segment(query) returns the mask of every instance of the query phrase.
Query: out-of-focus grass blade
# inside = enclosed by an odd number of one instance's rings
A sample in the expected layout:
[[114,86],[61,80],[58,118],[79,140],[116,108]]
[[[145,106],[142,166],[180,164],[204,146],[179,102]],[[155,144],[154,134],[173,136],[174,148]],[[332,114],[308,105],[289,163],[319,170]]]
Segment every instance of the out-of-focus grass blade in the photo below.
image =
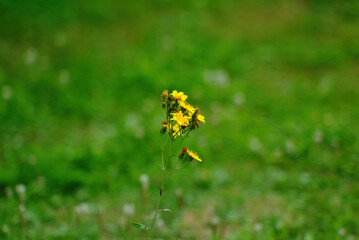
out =
[[147,230],[151,229],[149,227],[143,224],[139,223],[131,223],[133,226],[139,229],[143,229]]

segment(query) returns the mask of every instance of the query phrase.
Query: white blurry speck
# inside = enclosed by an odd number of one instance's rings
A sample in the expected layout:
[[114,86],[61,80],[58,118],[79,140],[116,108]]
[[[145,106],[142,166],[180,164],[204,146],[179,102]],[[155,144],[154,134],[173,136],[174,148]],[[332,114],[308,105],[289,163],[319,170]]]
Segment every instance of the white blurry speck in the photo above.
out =
[[145,131],[141,123],[142,121],[142,117],[139,115],[135,113],[131,113],[127,115],[125,121],[125,127],[130,131],[134,133],[135,137],[139,138],[143,138],[145,134]]
[[143,188],[147,189],[149,185],[149,178],[147,174],[141,174],[139,179],[141,184]]
[[176,196],[182,196],[183,194],[183,190],[181,188],[177,188],[175,192]]
[[342,237],[346,234],[346,230],[344,228],[340,228],[338,231],[338,235]]
[[144,112],[149,112],[153,111],[154,107],[154,104],[152,100],[150,99],[146,99],[143,103],[142,108]]
[[17,194],[22,195],[24,195],[26,192],[26,186],[22,184],[19,184],[15,186],[15,191],[16,189]]
[[22,203],[20,203],[19,206],[19,212],[24,213],[26,209],[24,204]]
[[307,233],[304,234],[304,240],[313,240],[314,239],[312,234],[307,232]]
[[55,37],[55,38],[54,42],[57,47],[61,47],[65,45],[67,42],[67,36],[63,33],[58,33]]
[[282,152],[281,149],[277,148],[276,148],[273,154],[274,157],[276,158],[280,158],[282,156]]
[[275,227],[278,229],[282,229],[284,224],[283,225],[283,221],[277,221]]
[[5,235],[9,235],[10,231],[9,226],[6,224],[4,224],[1,229],[2,229],[2,230]]
[[322,141],[323,136],[322,131],[318,130],[316,130],[313,136],[313,140],[317,143],[321,143]]
[[67,85],[70,79],[70,74],[68,70],[64,69],[60,71],[58,80],[60,85],[64,86]]
[[214,216],[210,218],[210,224],[213,226],[218,226],[220,222],[220,219],[216,216]]
[[135,212],[135,205],[132,203],[126,203],[125,205],[124,203],[123,209],[123,213],[127,216],[133,216]]
[[301,174],[299,179],[302,184],[306,184],[310,182],[310,174],[306,172],[302,174]]
[[333,81],[330,77],[326,76],[322,78],[321,79],[319,83],[318,88],[318,89],[320,92],[325,94],[331,91],[333,83]]
[[9,100],[11,99],[13,95],[13,91],[11,87],[6,85],[4,87],[3,85],[2,92],[2,98],[5,100]]
[[249,141],[249,147],[253,152],[258,153],[262,151],[262,145],[260,141],[258,141],[260,140],[254,137],[252,137]]
[[229,83],[229,76],[227,72],[225,70],[221,69],[216,69],[214,70],[205,70],[203,74],[203,78],[206,83],[215,87],[225,88],[228,87]]
[[32,47],[28,48],[25,52],[24,58],[25,64],[30,65],[34,63],[37,59],[38,57],[38,53],[36,49]]
[[289,153],[294,153],[296,149],[294,142],[291,140],[287,140],[285,143],[286,151]]
[[261,223],[255,223],[253,227],[254,230],[258,232],[262,230],[263,227]]
[[85,214],[91,213],[90,212],[90,207],[88,203],[82,203],[76,206],[75,207],[74,211],[76,211],[74,212],[80,215]]
[[162,218],[158,218],[156,222],[156,226],[161,229],[162,228],[166,225],[165,224]]
[[237,106],[241,106],[245,101],[245,99],[243,95],[243,94],[238,92],[238,93],[235,94],[233,98],[234,105],[235,103]]

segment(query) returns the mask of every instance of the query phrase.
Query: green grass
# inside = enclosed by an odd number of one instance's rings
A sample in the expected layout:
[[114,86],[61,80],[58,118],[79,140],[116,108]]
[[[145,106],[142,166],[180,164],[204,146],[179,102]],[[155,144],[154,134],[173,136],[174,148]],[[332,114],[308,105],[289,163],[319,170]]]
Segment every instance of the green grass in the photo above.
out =
[[[170,178],[162,204],[175,212],[161,214],[164,225],[157,228],[157,237],[168,239],[359,239],[359,86],[358,82],[359,44],[359,4],[355,1],[263,1],[159,1],[109,2],[39,1],[32,2],[0,1],[0,197],[0,239],[139,239],[146,234],[130,226],[131,221],[149,224],[158,194],[160,153],[161,102],[159,96],[164,89],[185,91],[193,105],[198,106],[206,117],[206,125],[194,133],[187,144],[198,152],[204,161],[186,168]],[[26,186],[25,219],[22,227],[18,209],[19,199],[14,187],[20,183]],[[146,209],[141,205],[140,174],[148,174],[150,178],[149,200]],[[135,203],[135,216],[124,216],[123,206]],[[184,206],[176,197],[177,190],[182,189]],[[14,195],[5,194],[10,188]]]

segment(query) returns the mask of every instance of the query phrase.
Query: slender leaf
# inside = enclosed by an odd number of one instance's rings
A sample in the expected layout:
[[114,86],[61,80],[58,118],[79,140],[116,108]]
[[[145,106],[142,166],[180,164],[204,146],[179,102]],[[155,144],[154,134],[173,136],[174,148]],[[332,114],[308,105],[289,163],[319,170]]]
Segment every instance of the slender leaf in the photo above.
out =
[[143,229],[147,230],[151,229],[149,227],[143,224],[139,223],[131,223],[133,226],[139,229]]

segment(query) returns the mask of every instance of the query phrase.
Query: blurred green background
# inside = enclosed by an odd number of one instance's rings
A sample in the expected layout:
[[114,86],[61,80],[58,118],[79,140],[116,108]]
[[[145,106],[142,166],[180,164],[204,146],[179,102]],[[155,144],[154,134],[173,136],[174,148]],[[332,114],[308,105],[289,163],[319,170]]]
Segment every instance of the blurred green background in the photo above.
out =
[[[0,239],[142,239],[145,233],[131,227],[129,222],[136,221],[148,224],[157,199],[160,180],[160,130],[162,118],[160,95],[163,89],[185,91],[191,104],[200,107],[207,123],[193,134],[186,145],[198,152],[204,163],[191,165],[170,178],[162,205],[175,213],[162,213],[157,225],[157,238],[169,239],[359,239],[359,82],[359,1],[319,0],[315,1],[257,0],[190,0],[84,1],[57,0],[16,1],[0,0]],[[143,173],[149,176],[149,199],[144,206],[139,178]]]

